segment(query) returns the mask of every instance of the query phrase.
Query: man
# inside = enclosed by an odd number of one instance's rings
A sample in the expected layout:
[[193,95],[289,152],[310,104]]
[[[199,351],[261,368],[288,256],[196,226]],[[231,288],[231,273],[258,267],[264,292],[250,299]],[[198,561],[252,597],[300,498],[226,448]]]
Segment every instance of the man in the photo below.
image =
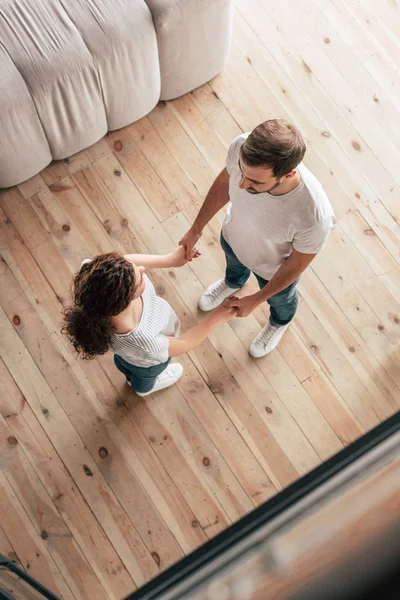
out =
[[[208,287],[199,301],[200,308],[204,311],[212,310],[224,302],[228,306],[238,308],[238,316],[245,317],[264,301],[270,304],[270,320],[251,344],[250,353],[253,357],[265,356],[276,347],[294,316],[298,305],[298,293],[296,287],[301,273],[305,270],[325,244],[333,223],[333,209],[319,181],[302,163],[306,148],[304,140],[295,126],[283,120],[269,120],[260,124],[250,133],[239,135],[232,143],[229,149],[226,166],[213,183],[193,225],[180,242],[189,256],[209,220],[224,206],[228,204],[221,234],[221,244],[226,256],[226,277]],[[252,271],[256,277],[261,291],[240,299],[235,296],[236,292],[245,285]]]

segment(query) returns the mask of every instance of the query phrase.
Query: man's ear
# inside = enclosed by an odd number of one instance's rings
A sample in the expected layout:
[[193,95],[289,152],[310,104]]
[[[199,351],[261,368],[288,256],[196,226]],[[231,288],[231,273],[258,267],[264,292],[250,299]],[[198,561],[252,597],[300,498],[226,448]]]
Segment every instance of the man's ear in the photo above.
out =
[[285,175],[285,178],[289,179],[293,178],[296,174],[296,170],[295,169],[293,170],[289,173]]

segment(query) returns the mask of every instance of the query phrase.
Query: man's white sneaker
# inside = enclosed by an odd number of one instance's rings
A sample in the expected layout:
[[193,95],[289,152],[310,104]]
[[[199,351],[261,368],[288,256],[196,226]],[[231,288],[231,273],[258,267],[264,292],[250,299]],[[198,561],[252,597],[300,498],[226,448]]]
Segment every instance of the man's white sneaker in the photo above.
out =
[[289,325],[277,327],[269,323],[268,323],[253,341],[250,347],[249,352],[252,357],[257,358],[263,357],[270,353],[275,349],[288,327]]
[[208,287],[205,291],[201,297],[199,301],[199,308],[205,312],[210,311],[216,308],[222,304],[228,297],[236,294],[240,288],[230,288],[226,283],[224,278],[215,282]]
[[161,390],[169,387],[175,384],[181,377],[183,373],[183,366],[178,363],[174,363],[168,365],[166,369],[157,377],[156,382],[153,388],[148,392],[142,393],[136,392],[138,396],[143,397],[154,393]]

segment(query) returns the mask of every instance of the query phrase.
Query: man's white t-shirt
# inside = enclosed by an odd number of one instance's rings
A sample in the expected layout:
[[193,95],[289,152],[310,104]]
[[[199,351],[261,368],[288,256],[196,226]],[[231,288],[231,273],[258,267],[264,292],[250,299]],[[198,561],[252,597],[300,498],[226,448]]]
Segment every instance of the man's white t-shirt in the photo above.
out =
[[269,193],[251,194],[239,188],[241,173],[239,165],[239,150],[249,134],[245,133],[235,138],[228,151],[227,170],[230,176],[229,189],[230,201],[227,208],[222,230],[223,236],[241,263],[266,280],[270,280],[280,266],[291,253],[293,249],[306,254],[316,254],[323,248],[333,224],[333,210],[329,200],[319,181],[302,163],[296,168],[301,178],[301,183],[292,191],[284,195],[276,196]]

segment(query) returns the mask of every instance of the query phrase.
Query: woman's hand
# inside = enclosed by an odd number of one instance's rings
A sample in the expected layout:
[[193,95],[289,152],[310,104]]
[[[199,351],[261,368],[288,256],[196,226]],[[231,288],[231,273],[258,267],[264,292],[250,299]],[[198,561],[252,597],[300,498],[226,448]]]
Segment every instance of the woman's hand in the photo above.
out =
[[239,298],[235,296],[231,296],[224,301],[224,306],[231,308],[236,308],[238,317],[245,317],[255,310],[260,303],[255,295],[249,295],[242,298]]
[[208,318],[212,320],[216,327],[217,326],[227,322],[231,320],[237,316],[237,308],[231,308],[226,306],[222,304],[211,313]]
[[184,246],[180,245],[173,252],[168,255],[170,260],[169,261],[171,267],[179,267],[183,266],[188,262],[195,258],[198,258],[201,254],[196,247],[193,247],[188,255]]

